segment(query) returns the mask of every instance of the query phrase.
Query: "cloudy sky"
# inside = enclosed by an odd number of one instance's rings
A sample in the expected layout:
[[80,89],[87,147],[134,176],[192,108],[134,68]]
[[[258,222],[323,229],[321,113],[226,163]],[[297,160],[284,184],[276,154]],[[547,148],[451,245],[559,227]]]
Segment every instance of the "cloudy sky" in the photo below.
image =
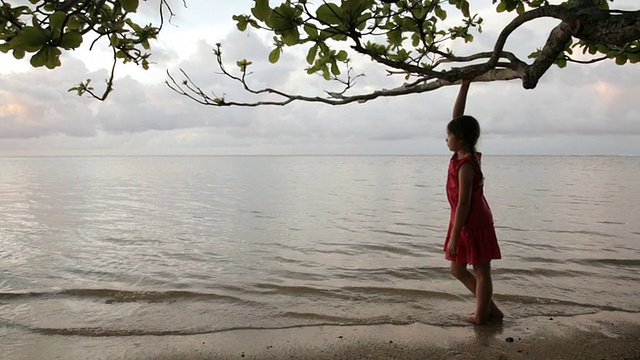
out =
[[[260,154],[447,154],[444,129],[449,119],[457,88],[449,87],[422,94],[376,100],[368,103],[335,107],[321,104],[294,103],[285,107],[217,108],[200,105],[171,91],[165,84],[167,70],[176,75],[181,67],[206,90],[226,95],[228,99],[251,100],[238,86],[219,74],[212,50],[215,43],[221,42],[231,69],[237,59],[246,58],[253,61],[251,81],[252,85],[275,87],[296,93],[314,95],[333,86],[317,76],[305,74],[304,52],[287,49],[276,66],[266,61],[270,48],[269,36],[254,31],[238,33],[230,16],[249,12],[253,2],[248,0],[189,0],[185,9],[179,0],[173,3],[176,17],[153,44],[153,68],[147,71],[131,66],[119,66],[114,91],[104,103],[70,93],[66,90],[86,78],[92,78],[98,87],[106,76],[110,61],[109,53],[99,49],[91,51],[84,48],[62,57],[63,66],[55,70],[32,69],[27,60],[19,61],[0,53],[0,156],[29,155]],[[589,65],[570,65],[564,69],[551,68],[534,90],[524,90],[519,81],[472,84],[466,111],[480,119],[483,132],[479,147],[482,152],[494,154],[592,154],[640,155],[640,65],[617,66],[610,61]],[[490,0],[474,1],[472,11],[481,13],[486,22],[483,31],[469,49],[461,42],[450,45],[462,55],[490,49],[499,31],[515,15],[494,13]],[[555,22],[544,20],[527,25],[513,34],[506,48],[523,58],[543,43]],[[381,87],[391,87],[402,82],[402,78],[386,77],[384,68],[353,54],[354,69],[367,75],[359,80],[355,92],[362,93]],[[612,8],[638,10],[637,0],[615,0]],[[141,11],[152,16],[157,9],[155,1],[141,2]]]

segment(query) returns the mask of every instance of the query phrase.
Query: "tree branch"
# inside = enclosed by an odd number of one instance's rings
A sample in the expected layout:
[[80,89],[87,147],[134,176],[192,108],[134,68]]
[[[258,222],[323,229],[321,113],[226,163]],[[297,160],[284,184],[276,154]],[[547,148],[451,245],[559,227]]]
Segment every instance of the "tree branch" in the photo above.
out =
[[[417,84],[404,84],[398,87],[390,89],[383,89],[364,94],[345,96],[340,93],[329,93],[330,98],[316,96],[314,97],[295,94],[290,94],[270,88],[265,88],[258,90],[248,89],[249,92],[255,94],[268,93],[280,96],[284,100],[276,101],[261,101],[249,102],[227,101],[223,98],[211,97],[199,88],[187,74],[181,69],[185,79],[180,83],[167,71],[170,81],[165,82],[173,91],[203,105],[222,107],[238,106],[243,107],[255,107],[268,105],[279,106],[284,106],[295,101],[318,103],[333,105],[344,105],[352,103],[364,103],[379,98],[421,93],[435,90],[445,86],[459,84],[460,80],[452,82],[441,79],[434,79],[429,82],[424,82]],[[491,70],[473,79],[474,82],[486,82],[517,79],[523,76],[525,68],[523,66],[516,69],[497,69]],[[243,84],[248,88],[247,84],[242,80]]]
[[528,67],[523,78],[523,87],[526,89],[534,89],[538,81],[544,74],[554,63],[570,42],[572,37],[572,30],[570,26],[563,22],[562,22],[552,30],[542,50],[532,65]]
[[[241,102],[235,101],[227,101],[224,97],[210,96],[200,88],[181,70],[185,80],[180,83],[169,74],[168,86],[176,92],[201,104],[220,107],[229,106],[253,107],[266,105],[283,106],[295,101],[342,105],[352,103],[363,103],[379,98],[421,93],[460,83],[460,79],[471,79],[475,82],[486,82],[502,80],[522,79],[523,87],[527,89],[535,88],[539,80],[558,59],[582,63],[592,63],[616,56],[611,54],[604,57],[586,61],[573,60],[564,54],[574,37],[606,44],[610,40],[617,45],[621,38],[628,39],[622,51],[628,51],[628,43],[637,42],[640,37],[640,11],[632,12],[605,11],[592,7],[576,9],[549,4],[520,14],[503,29],[496,40],[492,51],[479,53],[467,56],[457,56],[442,52],[434,48],[422,48],[423,53],[406,61],[393,60],[382,51],[362,45],[360,33],[339,32],[353,41],[352,49],[358,53],[368,56],[374,61],[395,70],[387,69],[388,74],[404,74],[408,76],[418,76],[417,80],[389,89],[383,89],[364,94],[344,95],[352,87],[354,78],[348,76],[346,80],[333,79],[341,82],[345,87],[343,91],[335,92],[326,92],[327,97],[292,94],[268,87],[260,89],[252,89],[245,80],[248,74],[246,67],[241,66],[242,75],[238,76],[228,72],[223,63],[219,43],[215,51],[219,67],[224,75],[240,83],[247,92],[254,95],[270,94],[280,98],[280,100],[256,101]],[[544,17],[557,19],[561,21],[550,33],[543,47],[533,63],[529,65],[510,52],[504,51],[507,40],[514,31],[527,22]],[[432,66],[419,66],[419,62],[413,61],[431,54],[441,59],[432,59]],[[433,70],[441,64],[461,64],[462,66],[440,71]],[[486,60],[475,64],[470,63],[479,60]]]
[[521,14],[517,17],[502,30],[494,46],[494,49],[491,58],[487,62],[484,68],[488,70],[494,67],[501,56],[508,37],[519,27],[527,22],[544,17],[550,17],[559,19],[564,21],[571,19],[570,14],[570,10],[564,7],[551,5],[528,11]]

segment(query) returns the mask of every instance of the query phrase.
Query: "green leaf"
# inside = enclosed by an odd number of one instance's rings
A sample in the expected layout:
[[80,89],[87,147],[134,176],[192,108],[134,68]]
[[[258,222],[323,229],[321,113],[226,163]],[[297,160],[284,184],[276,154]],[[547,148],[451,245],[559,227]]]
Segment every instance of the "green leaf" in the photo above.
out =
[[251,10],[252,14],[259,20],[266,22],[267,20],[271,15],[272,11],[270,7],[269,6],[269,1],[267,0],[255,0],[255,5]]
[[508,2],[507,9],[510,12],[516,9],[517,9],[518,5],[521,4],[521,0],[505,0]]
[[364,30],[366,28],[367,24],[367,22],[372,16],[369,12],[362,14],[357,20],[357,29],[360,31]]
[[120,0],[120,4],[121,3],[123,9],[128,12],[136,12],[139,5],[139,0]]
[[39,50],[48,42],[50,38],[50,34],[45,30],[41,28],[37,27],[30,26],[26,26],[18,32],[17,36],[12,39],[11,42],[12,48],[22,48],[28,52],[34,52]]
[[84,22],[77,16],[70,16],[68,20],[67,19],[66,27],[67,29],[76,30],[81,30],[83,26]]
[[47,50],[48,46],[43,46],[37,53],[32,56],[30,60],[30,64],[34,67],[41,67],[48,63],[48,52]]
[[330,50],[328,46],[323,42],[318,43],[319,46],[321,51],[321,54],[325,55],[329,55],[330,54]]
[[505,2],[500,2],[497,7],[496,10],[499,14],[500,13],[504,12],[507,8],[507,6]]
[[462,2],[461,8],[460,6],[462,12],[465,17],[470,17],[470,11],[469,2],[465,0]]
[[528,55],[528,58],[532,59],[536,58],[540,55],[541,51],[542,50],[538,49],[537,50]]
[[437,17],[441,20],[445,20],[447,16],[447,15],[446,11],[441,8],[440,6],[436,6],[435,9],[435,13]]
[[247,27],[248,23],[248,18],[245,16],[234,15],[232,18],[233,20],[237,21],[237,24],[236,25],[239,31],[245,31]]
[[81,33],[77,31],[69,31],[65,33],[64,32],[60,46],[67,50],[71,49],[75,49],[79,47],[82,44],[83,38]]
[[20,59],[24,58],[25,54],[25,51],[22,49],[14,49],[12,53],[15,59]]
[[117,34],[112,34],[110,38],[110,43],[112,47],[117,47],[119,45],[120,41],[119,36],[118,38]]
[[297,29],[295,28],[294,28],[290,30],[282,33],[282,40],[284,44],[288,46],[292,46],[298,44],[300,41],[300,35]]
[[421,39],[419,35],[420,34],[414,33],[412,36],[412,45],[413,47],[417,47],[420,43]]
[[396,29],[392,30],[387,33],[388,42],[392,47],[396,47],[401,45],[403,41],[403,36],[401,27]]
[[46,46],[46,49],[48,53],[47,59],[47,63],[44,65],[49,69],[53,69],[56,67],[61,66],[61,62],[59,58],[60,54],[61,56],[61,51],[56,47],[50,46]]
[[338,5],[331,3],[325,3],[320,6],[316,12],[317,18],[321,21],[329,24],[338,25],[343,24],[344,20],[343,19],[344,15],[342,11]]
[[559,57],[556,61],[556,65],[560,68],[562,68],[566,67],[567,63],[567,59],[564,57],[560,58]]
[[62,30],[62,26],[66,18],[66,14],[64,12],[60,11],[56,11],[56,12],[49,16],[49,23],[51,28],[54,33],[56,33]]
[[261,28],[260,27],[260,26],[257,21],[253,19],[249,19],[249,21],[248,21],[251,26],[257,29]]
[[627,63],[628,57],[626,53],[622,53],[616,57],[615,63],[618,65],[623,65]]
[[281,35],[283,41],[286,45],[291,46],[300,43],[300,35],[298,27],[302,22],[299,16],[299,10],[290,6],[288,2],[281,5],[274,10],[266,23],[277,35]]
[[338,64],[337,66],[337,62],[333,61],[331,65],[331,73],[336,76],[340,75],[340,72],[341,74]]
[[336,54],[335,59],[339,61],[344,62],[348,59],[348,54],[346,51],[342,50],[341,50]]
[[270,63],[275,63],[279,60],[281,53],[281,48],[277,47],[271,51],[268,57]]
[[312,74],[318,71],[318,68],[315,66],[311,67],[308,67],[310,68],[306,69],[307,74]]
[[245,59],[239,61],[237,61],[236,64],[241,70],[242,72],[246,72],[247,68],[252,64],[252,62]]
[[130,19],[127,19],[126,21],[127,25],[129,25],[134,31],[134,32],[138,33],[143,31],[143,29],[137,24]]
[[309,49],[306,59],[308,63],[309,64],[313,64],[314,61],[318,50],[318,45],[316,44]]
[[319,34],[317,29],[314,24],[314,26],[307,24],[304,25],[304,30],[309,36],[310,37],[314,39],[318,37]]
[[331,74],[330,74],[328,66],[325,64],[322,69],[323,76],[325,80],[330,80],[331,78]]

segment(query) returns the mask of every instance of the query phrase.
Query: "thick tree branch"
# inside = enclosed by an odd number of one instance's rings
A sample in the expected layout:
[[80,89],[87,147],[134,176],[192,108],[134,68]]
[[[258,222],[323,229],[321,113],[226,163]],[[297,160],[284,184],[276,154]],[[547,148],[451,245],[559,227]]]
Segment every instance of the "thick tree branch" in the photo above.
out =
[[502,55],[504,47],[508,38],[517,28],[530,21],[544,17],[548,17],[557,18],[561,20],[570,20],[570,10],[561,6],[554,6],[550,5],[526,12],[518,16],[503,29],[498,37],[494,46],[494,49],[491,57],[484,67],[487,70],[493,68]]
[[640,39],[640,11],[617,12],[613,11],[607,11],[593,8],[589,8],[576,12],[575,17],[578,26],[572,35],[579,39],[594,42],[624,46],[628,43]]
[[523,78],[523,87],[526,89],[534,89],[538,81],[542,76],[554,63],[560,54],[562,54],[570,41],[572,37],[572,30],[569,25],[563,22],[553,29],[542,50],[532,65],[528,67]]

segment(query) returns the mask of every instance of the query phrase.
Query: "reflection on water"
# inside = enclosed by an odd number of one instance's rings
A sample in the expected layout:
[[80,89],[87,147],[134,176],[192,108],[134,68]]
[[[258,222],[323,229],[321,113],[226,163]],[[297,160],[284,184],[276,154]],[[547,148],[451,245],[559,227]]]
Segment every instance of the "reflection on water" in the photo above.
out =
[[[455,324],[459,313],[467,313],[474,305],[462,286],[450,277],[441,249],[450,211],[443,191],[448,157],[100,157],[92,158],[0,158],[0,190],[0,325],[48,334],[95,335],[203,333],[233,328],[278,327],[305,324],[353,324],[404,323]],[[511,317],[593,312],[602,309],[640,311],[640,290],[636,285],[640,270],[637,215],[640,210],[640,159],[630,157],[484,157],[486,195],[493,210],[504,259],[493,264],[496,299]]]

